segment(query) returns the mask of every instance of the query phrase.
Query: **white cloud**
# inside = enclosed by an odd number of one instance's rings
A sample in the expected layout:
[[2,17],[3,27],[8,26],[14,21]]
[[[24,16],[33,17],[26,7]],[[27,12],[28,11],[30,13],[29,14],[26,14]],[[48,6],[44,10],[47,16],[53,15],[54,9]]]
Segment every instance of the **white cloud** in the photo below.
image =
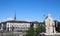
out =
[[13,20],[13,18],[8,18],[5,20]]
[[6,18],[0,18],[0,22],[8,21],[9,20],[13,20],[13,18],[9,18],[5,19]]

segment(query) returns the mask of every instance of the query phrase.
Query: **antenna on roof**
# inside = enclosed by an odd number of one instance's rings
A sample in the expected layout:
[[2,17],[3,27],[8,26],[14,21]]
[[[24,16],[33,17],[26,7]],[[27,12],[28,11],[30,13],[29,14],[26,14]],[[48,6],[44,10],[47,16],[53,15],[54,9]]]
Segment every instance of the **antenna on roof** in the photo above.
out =
[[16,11],[15,9],[14,20],[16,20]]

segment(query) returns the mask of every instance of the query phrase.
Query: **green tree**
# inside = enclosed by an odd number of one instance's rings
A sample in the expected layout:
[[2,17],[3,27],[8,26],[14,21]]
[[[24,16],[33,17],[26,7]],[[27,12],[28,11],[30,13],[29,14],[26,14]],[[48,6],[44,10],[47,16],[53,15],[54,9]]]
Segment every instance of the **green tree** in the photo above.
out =
[[58,24],[56,28],[56,31],[59,32],[60,32],[60,22],[58,22]]
[[25,36],[35,36],[35,32],[34,28],[30,27],[26,32]]
[[45,29],[42,25],[36,28],[37,29],[32,28],[32,27],[27,30],[25,36],[36,36],[40,33],[44,32],[44,28]]
[[40,33],[44,32],[45,29],[43,25],[40,25],[40,26],[36,28],[36,36]]
[[25,36],[38,36],[40,32],[41,33],[44,32],[45,28],[43,25],[45,24],[40,24],[36,22],[37,25],[36,28],[30,27],[26,32]]

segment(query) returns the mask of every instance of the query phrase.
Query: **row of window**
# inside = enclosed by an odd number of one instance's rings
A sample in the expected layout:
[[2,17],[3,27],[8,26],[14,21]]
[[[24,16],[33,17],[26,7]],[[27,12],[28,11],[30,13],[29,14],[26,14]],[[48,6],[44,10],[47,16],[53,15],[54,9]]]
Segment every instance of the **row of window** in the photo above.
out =
[[9,28],[19,29],[23,29],[28,28],[30,27],[6,27]]
[[[12,25],[17,27],[18,26],[23,26],[27,27],[31,25],[14,25]],[[6,25],[9,26],[13,26],[11,25]]]

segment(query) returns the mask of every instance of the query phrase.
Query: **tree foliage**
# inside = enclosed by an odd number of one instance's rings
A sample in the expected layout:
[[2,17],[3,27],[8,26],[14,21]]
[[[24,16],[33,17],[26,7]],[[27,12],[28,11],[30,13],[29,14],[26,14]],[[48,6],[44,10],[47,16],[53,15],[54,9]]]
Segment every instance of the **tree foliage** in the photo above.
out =
[[36,36],[40,33],[44,31],[44,29],[43,25],[40,26],[39,24],[37,28],[34,28],[30,27],[26,32],[25,36]]
[[34,28],[30,27],[32,28],[29,28],[26,32],[25,36],[34,36],[35,32]]
[[43,25],[42,25],[37,28],[36,29],[36,36],[40,33],[44,32],[45,29]]
[[56,28],[56,31],[59,32],[60,32],[60,22],[58,22],[58,24]]

